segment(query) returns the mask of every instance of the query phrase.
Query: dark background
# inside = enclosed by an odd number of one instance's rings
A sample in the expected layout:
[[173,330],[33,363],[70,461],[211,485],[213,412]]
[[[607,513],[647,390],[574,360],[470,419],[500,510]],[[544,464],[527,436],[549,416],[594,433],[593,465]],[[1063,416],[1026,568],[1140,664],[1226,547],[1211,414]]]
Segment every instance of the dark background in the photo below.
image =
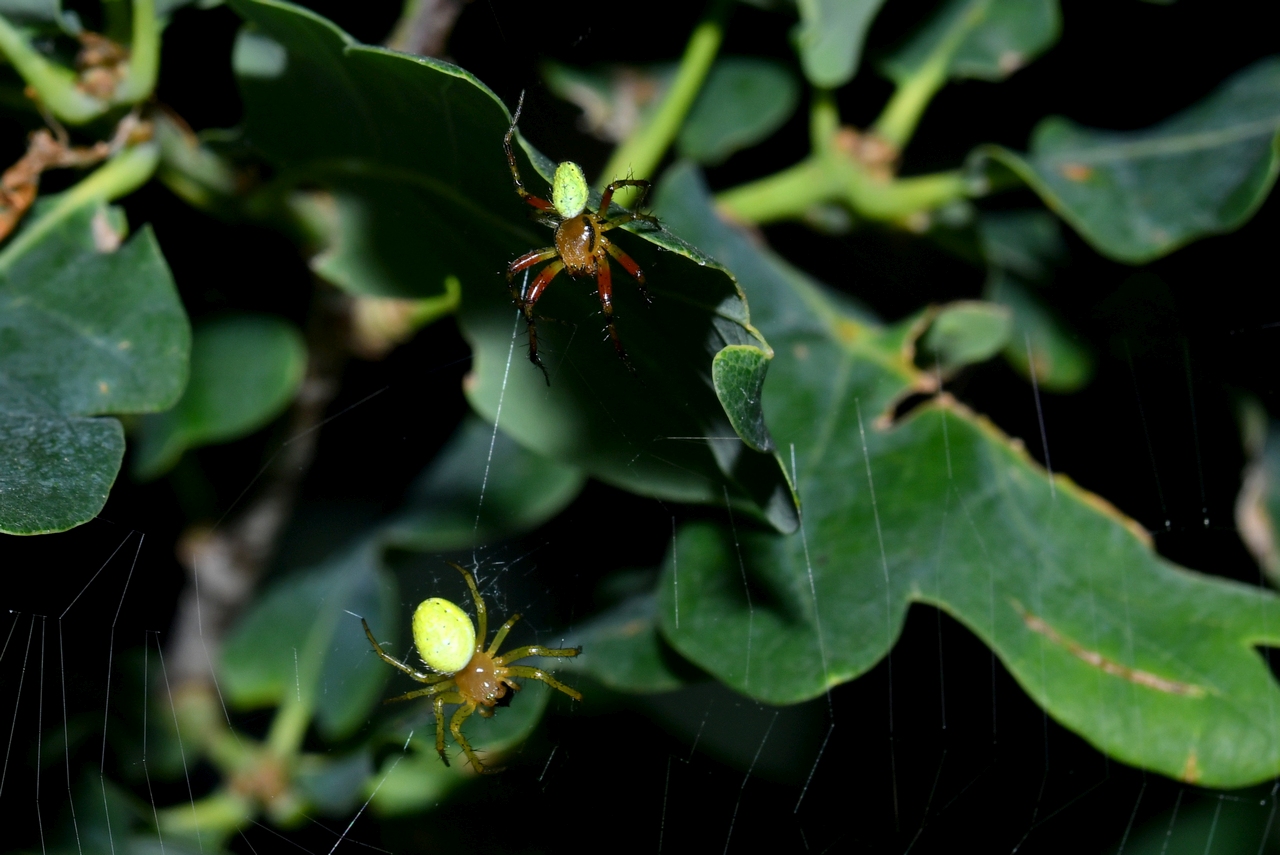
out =
[[[779,847],[794,851],[946,852],[963,840],[976,851],[1114,852],[1127,829],[1218,797],[1111,762],[1032,705],[987,649],[951,619],[917,605],[890,660],[824,699],[779,712],[706,684],[662,698],[622,698],[588,683],[583,705],[555,702],[544,725],[506,774],[474,782],[433,814],[385,823],[362,817],[351,836],[396,852],[449,850],[548,851],[579,847],[682,851]],[[1161,554],[1195,569],[1257,584],[1260,574],[1235,534],[1232,512],[1243,462],[1234,407],[1245,391],[1280,412],[1275,385],[1280,326],[1272,258],[1278,218],[1274,200],[1236,234],[1207,239],[1140,270],[1106,261],[1069,234],[1071,263],[1052,284],[1049,297],[1097,356],[1096,378],[1081,394],[1042,397],[1053,467],[1104,496],[1153,532]],[[1003,84],[959,82],[938,95],[903,160],[906,173],[953,167],[979,142],[1022,148],[1038,119],[1057,112],[1092,127],[1144,128],[1197,100],[1234,72],[1277,50],[1280,10],[1272,4],[1182,1],[1169,7],[1126,0],[1063,1],[1063,38],[1050,52]],[[171,479],[139,487],[123,473],[100,519],[64,535],[0,541],[0,560],[11,572],[12,653],[0,662],[0,710],[17,705],[19,681],[56,676],[56,617],[131,530],[146,535],[123,607],[115,610],[138,541],[131,539],[62,624],[71,721],[103,709],[108,639],[119,657],[139,648],[147,631],[167,632],[183,576],[172,549],[185,524],[230,514],[285,435],[279,424],[237,443],[198,452]],[[446,319],[381,362],[350,362],[306,483],[275,572],[310,564],[398,503],[408,482],[431,459],[467,409],[459,385],[470,364],[466,346]],[[590,175],[603,166],[609,148],[576,130],[576,109],[555,99],[538,80],[537,65],[545,56],[574,65],[678,58],[701,4],[538,3],[477,0],[465,7],[448,52],[510,103],[528,89],[522,131],[553,160],[579,160]],[[496,555],[528,555],[507,594],[545,626],[571,624],[602,607],[601,580],[618,569],[658,565],[676,519],[705,512],[661,505],[592,483],[567,513]],[[124,202],[132,224],[152,223],[194,319],[230,309],[274,312],[304,321],[313,281],[295,246],[271,231],[220,222],[190,209],[155,182]],[[835,238],[786,224],[765,230],[772,245],[801,267],[895,320],[929,302],[980,296],[984,272],[920,238],[872,227]],[[166,36],[159,96],[198,129],[234,126],[241,112],[228,59],[238,20],[226,8],[178,13]],[[954,391],[1044,458],[1031,388],[998,360],[958,377]],[[775,138],[707,173],[714,189],[774,172],[804,156],[808,142],[804,105]],[[786,15],[741,5],[735,10],[722,53],[775,56],[795,67]],[[382,42],[400,11],[398,2],[310,3],[363,41]],[[933,4],[893,0],[879,16],[868,41],[871,58],[911,30]],[[864,126],[874,118],[891,89],[871,72],[838,93],[845,121]],[[329,851],[335,836],[317,823],[287,834],[309,852]],[[1261,829],[1274,806],[1269,786],[1225,803],[1258,806],[1247,818]],[[30,793],[14,781],[0,793],[0,811],[12,818]],[[258,852],[289,848],[267,830],[253,828],[246,837]],[[1030,193],[1012,193],[981,203],[987,207],[1034,207]],[[100,743],[88,738],[75,759],[96,767]],[[55,765],[42,791],[49,806],[59,804]],[[29,670],[20,670],[17,652],[30,626]],[[20,826],[9,836],[15,845],[37,845]],[[42,711],[46,727],[61,722],[54,709]],[[38,726],[27,709],[14,727]],[[25,759],[20,730],[12,763]],[[34,665],[44,630],[44,668]],[[164,792],[185,800],[185,786]]]

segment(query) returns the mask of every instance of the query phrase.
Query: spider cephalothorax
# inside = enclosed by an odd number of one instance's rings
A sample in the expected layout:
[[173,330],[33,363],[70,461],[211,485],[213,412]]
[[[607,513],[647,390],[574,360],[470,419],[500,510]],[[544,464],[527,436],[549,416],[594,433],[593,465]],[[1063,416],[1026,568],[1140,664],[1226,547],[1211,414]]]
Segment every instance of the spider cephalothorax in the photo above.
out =
[[608,260],[609,255],[637,281],[646,300],[650,299],[644,288],[644,274],[636,262],[608,238],[605,233],[626,223],[638,220],[657,225],[657,218],[629,210],[609,219],[608,212],[614,193],[625,186],[642,188],[639,206],[650,188],[649,181],[630,179],[612,181],[603,192],[598,211],[587,210],[589,189],[584,173],[578,164],[568,161],[558,164],[553,178],[551,202],[526,191],[520,177],[512,146],[512,139],[522,108],[523,96],[504,140],[504,147],[517,192],[528,204],[538,210],[538,220],[555,229],[554,246],[530,251],[509,263],[507,275],[509,284],[516,274],[544,261],[552,261],[541,270],[527,289],[513,289],[513,296],[528,324],[530,360],[549,378],[539,356],[534,306],[554,277],[563,271],[574,277],[591,277],[595,279],[608,333],[619,356],[630,367],[614,323],[611,270]]
[[458,605],[442,598],[430,598],[418,604],[412,619],[414,643],[429,672],[420,672],[386,653],[362,617],[365,632],[379,658],[428,687],[388,699],[384,703],[431,697],[436,723],[436,749],[444,763],[448,765],[444,744],[444,704],[460,704],[449,723],[451,733],[478,773],[490,771],[479,759],[461,731],[462,723],[477,710],[483,718],[493,716],[494,708],[510,689],[519,690],[520,686],[513,678],[540,680],[577,700],[583,700],[580,693],[556,680],[540,668],[507,664],[528,657],[570,657],[579,655],[581,648],[556,649],[533,645],[516,648],[500,655],[499,648],[520,615],[514,614],[499,628],[487,650],[484,645],[487,632],[487,610],[472,575],[459,565],[448,562],[465,577],[475,604],[477,627]]

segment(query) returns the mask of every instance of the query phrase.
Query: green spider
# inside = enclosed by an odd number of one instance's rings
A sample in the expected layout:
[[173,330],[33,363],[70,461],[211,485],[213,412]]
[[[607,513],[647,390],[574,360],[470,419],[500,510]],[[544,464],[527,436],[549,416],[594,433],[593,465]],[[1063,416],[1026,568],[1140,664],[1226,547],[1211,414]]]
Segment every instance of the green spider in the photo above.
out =
[[419,603],[412,617],[412,628],[415,647],[429,671],[421,672],[387,654],[373,635],[366,621],[361,618],[365,633],[379,658],[428,687],[384,700],[389,703],[431,696],[436,723],[436,749],[445,766],[449,765],[444,742],[445,718],[443,708],[445,704],[460,704],[449,723],[449,730],[477,772],[484,773],[492,771],[482,763],[461,731],[462,723],[476,711],[483,717],[491,717],[498,702],[510,689],[518,691],[521,687],[513,678],[539,680],[581,702],[582,696],[578,691],[561,683],[539,667],[509,665],[515,661],[533,656],[552,657],[572,657],[580,654],[581,648],[547,648],[536,645],[523,646],[499,655],[499,648],[520,615],[512,615],[498,630],[488,648],[483,647],[487,631],[487,609],[471,573],[456,563],[447,562],[464,576],[474,601],[478,628],[457,604],[442,598],[430,598]]
[[549,375],[539,356],[534,307],[552,280],[563,270],[573,278],[593,277],[606,321],[607,331],[620,358],[631,370],[631,365],[617,333],[614,318],[610,256],[637,282],[645,301],[653,302],[645,287],[645,274],[634,260],[605,236],[608,231],[637,220],[657,226],[658,222],[654,216],[628,211],[608,219],[608,210],[615,192],[624,187],[637,187],[643,190],[637,208],[642,205],[651,185],[646,180],[626,179],[613,181],[604,190],[598,211],[588,211],[589,186],[581,166],[571,161],[559,163],[553,176],[551,201],[535,196],[524,188],[514,156],[512,140],[523,106],[523,92],[504,142],[504,148],[517,193],[528,204],[538,211],[537,220],[555,229],[554,246],[533,250],[512,261],[508,266],[507,277],[509,285],[516,274],[544,261],[552,262],[542,269],[527,290],[512,289],[513,298],[525,317],[529,336],[529,359],[542,370],[549,386]]

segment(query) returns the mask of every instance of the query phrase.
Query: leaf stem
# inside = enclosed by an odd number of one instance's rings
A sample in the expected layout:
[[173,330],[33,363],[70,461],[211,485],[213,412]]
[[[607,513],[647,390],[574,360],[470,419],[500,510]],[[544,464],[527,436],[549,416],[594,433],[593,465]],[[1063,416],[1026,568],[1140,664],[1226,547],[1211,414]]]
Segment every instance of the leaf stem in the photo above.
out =
[[920,66],[897,82],[897,88],[872,128],[873,132],[901,150],[906,147],[932,98],[946,83],[950,75],[950,65],[955,55],[973,29],[986,17],[991,0],[974,0],[964,12],[957,16]]
[[160,54],[160,28],[155,12],[155,0],[134,0],[132,10],[132,38],[128,73],[118,86],[113,97],[113,103],[131,105],[149,98],[156,84]]
[[[625,177],[650,178],[678,133],[703,84],[721,45],[731,0],[712,0],[708,13],[693,31],[673,81],[653,116],[616,149],[604,169],[598,182],[600,190],[611,181]],[[626,206],[632,195],[630,187],[615,195],[615,200]]]
[[57,196],[55,203],[38,218],[29,222],[0,252],[0,273],[4,272],[33,245],[52,229],[83,207],[106,202],[130,193],[145,183],[152,175],[159,160],[159,146],[152,141],[125,148],[88,176],[65,192]]
[[39,101],[59,119],[69,124],[78,125],[91,121],[104,113],[108,107],[107,103],[78,89],[78,78],[75,73],[48,60],[31,45],[28,41],[4,16],[0,15],[0,50],[35,94]]

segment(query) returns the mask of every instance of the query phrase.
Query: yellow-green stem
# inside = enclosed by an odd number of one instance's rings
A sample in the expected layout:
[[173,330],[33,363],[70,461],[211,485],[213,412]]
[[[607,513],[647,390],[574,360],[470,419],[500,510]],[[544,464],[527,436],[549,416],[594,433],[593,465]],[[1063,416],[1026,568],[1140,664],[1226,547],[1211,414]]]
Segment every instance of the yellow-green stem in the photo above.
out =
[[48,60],[31,46],[24,36],[4,17],[0,15],[0,50],[46,108],[61,121],[75,125],[83,124],[103,114],[108,106],[105,102],[84,92],[77,87],[78,79],[75,73]]
[[966,11],[957,18],[923,63],[914,73],[899,81],[894,94],[872,127],[873,132],[899,149],[905,148],[931,100],[949,78],[951,61],[971,31],[985,18],[991,0],[974,0]]
[[68,190],[58,196],[56,202],[38,218],[28,223],[0,253],[0,272],[4,271],[18,258],[52,229],[76,211],[84,207],[109,201],[127,194],[144,184],[153,174],[159,159],[159,147],[153,141],[123,149],[95,171]]
[[160,27],[156,17],[154,0],[134,0],[132,12],[132,36],[128,73],[118,86],[113,97],[114,103],[131,105],[149,98],[156,84],[160,54]]
[[[696,27],[687,45],[674,80],[652,117],[617,148],[605,167],[598,183],[600,190],[611,181],[628,177],[643,179],[650,178],[678,133],[701,88],[719,50],[731,0],[712,0],[712,5],[706,17]],[[615,200],[626,206],[634,194],[628,189],[615,195]]]

